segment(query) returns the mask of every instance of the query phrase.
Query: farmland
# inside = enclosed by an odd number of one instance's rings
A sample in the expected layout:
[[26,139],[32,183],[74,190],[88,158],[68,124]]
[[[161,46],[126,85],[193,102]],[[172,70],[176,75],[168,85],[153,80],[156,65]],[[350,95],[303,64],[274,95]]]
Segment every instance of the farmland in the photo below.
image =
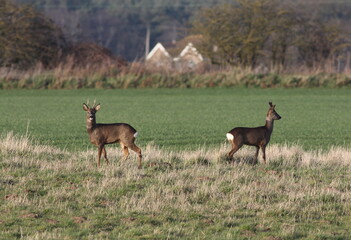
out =
[[[350,106],[351,98],[350,89],[163,89],[147,90],[132,89],[128,90],[73,90],[69,91],[17,90],[0,92],[1,127],[0,146],[0,239],[241,239],[350,239],[351,193]],[[101,109],[97,114],[97,122],[127,122],[134,126],[140,133],[137,143],[142,147],[144,156],[143,169],[137,170],[137,157],[133,153],[127,161],[121,161],[122,153],[119,147],[111,145],[107,149],[111,163],[107,168],[104,161],[100,169],[96,168],[96,149],[89,143],[85,127],[85,115],[81,105],[87,98],[101,102]],[[268,101],[273,101],[282,119],[276,122],[271,142],[267,149],[268,164],[256,164],[251,160],[255,150],[246,146],[236,154],[233,162],[225,158],[230,146],[225,141],[225,132],[236,126],[256,126],[264,124]]]
[[12,131],[16,134],[31,136],[42,144],[54,146],[62,149],[77,150],[84,150],[90,146],[85,128],[85,113],[82,109],[82,103],[88,99],[92,102],[95,98],[102,105],[101,109],[97,114],[97,122],[128,122],[139,131],[140,135],[138,142],[142,146],[152,142],[159,146],[174,150],[181,149],[194,149],[200,146],[217,146],[225,141],[225,133],[235,126],[255,127],[264,124],[269,100],[277,105],[277,112],[282,116],[282,120],[276,122],[271,143],[287,144],[297,144],[306,149],[327,149],[331,146],[349,146],[351,127],[350,123],[351,97],[349,89],[199,89],[129,89],[125,90],[15,90],[0,92],[0,110],[2,114],[0,125],[2,132]]

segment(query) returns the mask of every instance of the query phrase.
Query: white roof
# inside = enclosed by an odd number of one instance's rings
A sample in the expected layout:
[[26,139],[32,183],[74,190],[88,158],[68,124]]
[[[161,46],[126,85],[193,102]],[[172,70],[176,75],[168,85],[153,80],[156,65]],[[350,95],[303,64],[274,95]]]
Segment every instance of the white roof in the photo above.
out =
[[185,56],[188,53],[186,52],[192,51],[199,57],[201,61],[203,61],[203,57],[202,56],[193,45],[192,43],[188,43],[188,45],[183,49],[178,58],[181,57]]
[[147,60],[153,57],[153,55],[158,51],[156,50],[161,50],[159,51],[163,52],[164,55],[168,57],[171,57],[169,53],[167,51],[163,46],[161,43],[157,43],[150,53],[147,55],[146,60]]

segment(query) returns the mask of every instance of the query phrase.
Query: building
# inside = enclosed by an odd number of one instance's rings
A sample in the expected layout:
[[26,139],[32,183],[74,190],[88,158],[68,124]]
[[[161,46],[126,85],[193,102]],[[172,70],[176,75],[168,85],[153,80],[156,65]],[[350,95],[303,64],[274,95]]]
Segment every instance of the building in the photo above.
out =
[[146,65],[151,68],[163,69],[164,70],[169,70],[173,68],[173,59],[161,43],[157,43],[156,45],[150,52],[147,56],[146,59]]
[[188,43],[188,44],[182,51],[179,56],[173,59],[175,68],[180,71],[189,71],[196,70],[203,62],[203,58],[202,56],[193,45],[192,43]]
[[197,69],[202,65],[204,60],[202,56],[198,51],[193,45],[192,43],[188,43],[188,44],[181,52],[177,57],[172,58],[171,56],[163,46],[161,43],[157,43],[150,53],[146,56],[146,63],[147,67],[160,69],[165,70],[174,70],[182,72],[185,71],[192,71]]

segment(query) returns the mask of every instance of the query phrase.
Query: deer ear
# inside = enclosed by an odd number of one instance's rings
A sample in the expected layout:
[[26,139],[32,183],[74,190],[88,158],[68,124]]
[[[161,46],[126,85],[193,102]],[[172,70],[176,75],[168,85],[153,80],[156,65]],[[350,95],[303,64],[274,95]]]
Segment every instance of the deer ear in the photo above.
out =
[[89,108],[84,102],[83,104],[83,110],[88,111],[89,109]]
[[96,107],[95,105],[95,109],[97,112],[100,108],[100,105],[99,103]]

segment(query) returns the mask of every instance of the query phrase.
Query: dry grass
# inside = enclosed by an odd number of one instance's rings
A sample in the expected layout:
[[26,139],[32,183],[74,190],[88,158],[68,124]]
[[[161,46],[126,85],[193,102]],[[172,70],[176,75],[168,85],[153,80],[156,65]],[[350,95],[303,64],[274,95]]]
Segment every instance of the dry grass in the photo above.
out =
[[300,146],[286,146],[272,145],[267,148],[268,164],[253,163],[254,148],[243,148],[235,156],[234,161],[228,161],[225,156],[230,145],[224,144],[215,149],[201,148],[194,151],[166,151],[151,144],[143,149],[144,159],[142,171],[137,169],[137,157],[133,153],[127,161],[121,161],[122,153],[120,149],[108,149],[111,164],[97,169],[95,159],[97,152],[95,148],[82,152],[67,152],[51,147],[34,144],[26,137],[15,136],[10,133],[0,139],[0,176],[1,190],[0,225],[1,239],[13,239],[22,237],[26,239],[174,239],[180,238],[185,239],[296,239],[301,238],[320,239],[338,236],[341,240],[350,237],[349,226],[351,211],[351,149],[335,147],[327,151],[304,151]]
[[265,72],[261,72],[247,67],[225,67],[209,66],[193,72],[164,71],[159,69],[152,69],[148,68],[142,63],[138,62],[134,62],[126,66],[108,64],[100,66],[96,66],[88,65],[80,67],[73,67],[76,65],[71,61],[67,61],[52,69],[46,69],[39,65],[30,69],[25,71],[9,68],[0,68],[0,89],[20,89],[24,88],[39,89],[69,89],[92,88],[108,89],[133,88],[190,88],[233,87],[289,88],[304,87],[330,87],[334,88],[343,87],[349,87],[351,83],[350,76],[350,71],[346,70],[342,73],[328,70],[324,68],[309,69],[303,68],[282,71],[273,69]]

